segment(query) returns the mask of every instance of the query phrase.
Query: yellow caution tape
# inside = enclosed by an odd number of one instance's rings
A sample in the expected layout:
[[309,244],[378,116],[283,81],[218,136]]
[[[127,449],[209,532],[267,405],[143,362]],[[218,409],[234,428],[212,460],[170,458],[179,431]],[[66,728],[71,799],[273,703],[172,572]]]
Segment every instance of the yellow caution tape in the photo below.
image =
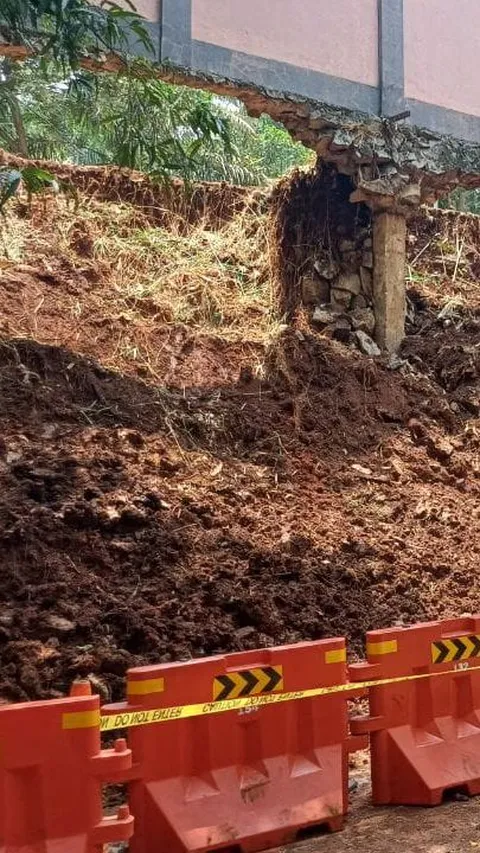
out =
[[277,693],[261,696],[253,696],[228,700],[169,707],[122,712],[110,715],[105,715],[100,718],[100,728],[101,732],[195,717],[235,711],[249,712],[268,705],[341,693],[355,692],[370,688],[415,681],[450,675],[461,671],[469,673],[480,670],[480,666],[468,667],[468,664],[464,664],[455,669],[446,671],[422,673],[414,675],[334,685],[292,692]]

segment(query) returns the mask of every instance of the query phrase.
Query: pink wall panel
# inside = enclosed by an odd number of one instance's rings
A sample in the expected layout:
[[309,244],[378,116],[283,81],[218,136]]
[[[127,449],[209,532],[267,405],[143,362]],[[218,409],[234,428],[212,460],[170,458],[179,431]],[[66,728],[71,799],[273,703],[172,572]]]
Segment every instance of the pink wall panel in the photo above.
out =
[[[159,0],[132,0],[134,7],[137,12],[148,20],[154,22],[159,20]],[[120,5],[124,5],[127,8],[132,8],[127,4],[120,1]]]
[[274,60],[286,62],[302,67],[374,86],[378,85],[378,0],[335,0],[329,4],[317,0],[192,0],[193,14],[193,39]]
[[407,98],[411,98],[480,117],[480,0],[404,0],[405,28],[405,85]]

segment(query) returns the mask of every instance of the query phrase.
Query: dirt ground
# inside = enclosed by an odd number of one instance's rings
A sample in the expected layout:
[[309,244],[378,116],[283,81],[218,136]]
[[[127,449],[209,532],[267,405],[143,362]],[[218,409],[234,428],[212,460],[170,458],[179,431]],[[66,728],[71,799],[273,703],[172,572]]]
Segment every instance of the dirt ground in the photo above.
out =
[[476,799],[450,803],[432,809],[406,808],[373,808],[369,801],[370,792],[368,780],[360,775],[358,789],[351,797],[351,811],[344,830],[340,833],[322,836],[281,849],[278,853],[347,853],[354,851],[358,853],[466,853],[480,849],[480,801]]
[[[134,306],[117,288],[109,259],[97,257],[101,235],[88,235],[87,208],[70,214],[56,201],[28,212],[19,207],[7,230],[17,255],[0,263],[1,322],[0,365],[0,568],[0,694],[5,701],[63,696],[73,678],[87,676],[106,699],[121,699],[127,666],[346,634],[352,657],[362,655],[364,634],[368,629],[479,610],[480,493],[480,305],[478,280],[450,282],[429,272],[437,264],[426,246],[427,272],[411,289],[409,335],[397,364],[369,360],[340,343],[326,339],[302,322],[263,342],[250,335],[247,308],[241,340],[153,316],[151,295]],[[431,221],[423,244],[433,243]]]

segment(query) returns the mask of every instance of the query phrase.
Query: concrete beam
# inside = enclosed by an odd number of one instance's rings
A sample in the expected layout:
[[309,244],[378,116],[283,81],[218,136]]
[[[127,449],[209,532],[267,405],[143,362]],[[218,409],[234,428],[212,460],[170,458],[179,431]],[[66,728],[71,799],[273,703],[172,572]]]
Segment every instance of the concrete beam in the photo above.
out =
[[406,219],[403,215],[386,212],[374,213],[373,228],[373,249],[374,259],[373,282],[373,294],[376,323],[375,339],[381,348],[392,353],[397,350],[405,335],[405,291],[406,245],[407,232]]

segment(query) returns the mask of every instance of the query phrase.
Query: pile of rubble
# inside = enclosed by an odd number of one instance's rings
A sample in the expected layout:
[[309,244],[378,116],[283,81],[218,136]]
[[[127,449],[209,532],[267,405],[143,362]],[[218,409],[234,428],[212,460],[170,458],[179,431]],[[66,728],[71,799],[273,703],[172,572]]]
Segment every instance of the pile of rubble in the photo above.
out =
[[364,353],[371,356],[377,356],[382,353],[373,339],[375,328],[375,316],[373,308],[373,261],[372,238],[370,229],[364,229],[353,239],[345,239],[339,243],[338,260],[330,253],[322,248],[313,263],[313,272],[303,277],[301,282],[302,302],[312,312],[311,319],[316,326],[324,330],[325,335],[348,344],[353,343]]

